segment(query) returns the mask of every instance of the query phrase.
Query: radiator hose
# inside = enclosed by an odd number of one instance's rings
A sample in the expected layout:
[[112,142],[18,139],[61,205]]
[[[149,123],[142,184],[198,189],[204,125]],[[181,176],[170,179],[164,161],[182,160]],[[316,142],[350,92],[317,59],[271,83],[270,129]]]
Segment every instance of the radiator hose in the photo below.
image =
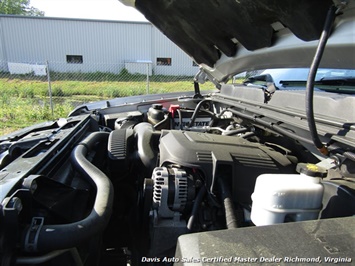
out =
[[[49,251],[72,248],[88,240],[92,237],[103,231],[108,223],[111,215],[113,202],[114,192],[111,182],[106,175],[89,161],[86,158],[87,153],[94,148],[97,143],[107,142],[109,134],[105,132],[94,132],[75,147],[71,155],[71,162],[73,166],[81,175],[85,179],[96,189],[96,195],[92,210],[88,216],[82,220],[68,224],[47,225],[45,224],[32,224],[26,231],[23,248],[28,252],[42,252]],[[44,219],[39,217],[33,217],[36,219]]]

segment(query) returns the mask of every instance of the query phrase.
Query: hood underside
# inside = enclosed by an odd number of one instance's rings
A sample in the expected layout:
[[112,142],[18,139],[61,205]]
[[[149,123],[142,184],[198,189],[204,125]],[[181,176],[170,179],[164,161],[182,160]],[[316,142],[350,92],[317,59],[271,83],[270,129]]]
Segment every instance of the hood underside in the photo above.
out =
[[[277,67],[305,67],[309,66],[324,24],[329,8],[336,3],[331,0],[286,0],[282,1],[268,0],[206,0],[202,1],[192,0],[136,0],[133,5],[150,21],[175,43],[189,55],[211,76],[219,82],[226,80],[236,73],[248,70]],[[345,57],[348,62],[342,62],[342,67],[353,67],[355,60],[354,56],[349,57],[349,52],[354,52],[354,29],[352,29],[352,36],[348,35],[346,40],[342,39],[341,45],[344,50],[341,55],[338,52],[337,57],[347,53]],[[334,56],[324,55],[330,59],[321,66],[332,67],[330,61],[334,61]],[[246,59],[254,53],[259,54],[264,54],[260,59]],[[273,55],[283,57],[284,60],[272,60]],[[303,43],[309,43],[302,52]],[[347,30],[355,25],[353,21]],[[347,19],[355,17],[348,14]],[[339,24],[341,15],[336,19]]]

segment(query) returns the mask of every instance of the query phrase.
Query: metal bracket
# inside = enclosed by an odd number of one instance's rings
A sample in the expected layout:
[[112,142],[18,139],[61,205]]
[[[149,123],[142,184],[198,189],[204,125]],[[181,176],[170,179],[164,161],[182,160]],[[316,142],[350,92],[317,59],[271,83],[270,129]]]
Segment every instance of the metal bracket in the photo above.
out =
[[32,220],[30,227],[26,235],[25,242],[25,251],[30,252],[32,252],[37,251],[37,247],[38,239],[40,231],[43,226],[44,222],[44,218],[42,217],[33,217]]

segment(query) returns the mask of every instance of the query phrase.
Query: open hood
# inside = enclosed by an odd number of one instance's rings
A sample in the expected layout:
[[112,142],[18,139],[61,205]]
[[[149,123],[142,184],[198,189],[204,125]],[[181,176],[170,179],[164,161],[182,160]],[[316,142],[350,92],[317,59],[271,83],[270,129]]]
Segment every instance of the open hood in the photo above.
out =
[[[354,264],[355,252],[355,0],[336,3],[330,0],[120,0],[137,8],[201,66],[190,92],[180,91],[186,82],[159,82],[157,74],[151,84],[157,88],[172,89],[177,92],[120,97],[77,106],[67,117],[25,128],[0,138],[0,266],[29,265],[47,266],[64,265],[98,266],[103,265],[218,265],[254,264],[259,265]],[[121,90],[115,83],[97,82],[98,86],[114,88],[112,97],[131,93],[132,86],[142,93],[135,74],[121,78],[128,90]],[[19,115],[6,107],[20,98],[6,93],[0,100],[1,107],[5,107],[0,123]],[[47,98],[42,97],[42,85],[29,75],[25,75],[39,90],[41,98],[31,97],[29,104],[45,106],[38,119],[46,116]],[[239,72],[261,69],[242,83],[225,83]],[[196,80],[202,83],[208,78],[219,90],[208,91],[211,86],[200,87]],[[58,106],[67,105],[78,98],[55,97],[61,102]],[[4,73],[11,83],[24,82],[16,76]],[[59,92],[64,84],[56,83]]]
[[157,0],[153,1],[143,0],[130,1],[120,0],[124,3],[133,6],[137,9],[169,38],[194,59],[211,80],[218,82],[224,82],[237,73],[244,71],[269,68],[292,67],[308,67],[311,63],[328,11],[332,5],[338,8],[337,15],[332,34],[328,42],[320,67],[341,67],[352,68],[355,64],[355,18],[354,1],[312,0],[286,0],[282,1],[268,0],[206,0],[202,1],[190,0]]

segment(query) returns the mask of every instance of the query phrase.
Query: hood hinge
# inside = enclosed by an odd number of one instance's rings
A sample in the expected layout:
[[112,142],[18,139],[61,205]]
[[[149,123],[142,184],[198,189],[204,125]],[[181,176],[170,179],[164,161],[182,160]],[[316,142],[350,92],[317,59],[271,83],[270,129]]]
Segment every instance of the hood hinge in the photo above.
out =
[[204,84],[207,80],[211,81],[215,86],[218,89],[222,88],[221,87],[221,85],[211,74],[207,73],[202,69],[200,69],[198,73],[195,75],[194,80],[196,82],[201,83],[199,84]]

